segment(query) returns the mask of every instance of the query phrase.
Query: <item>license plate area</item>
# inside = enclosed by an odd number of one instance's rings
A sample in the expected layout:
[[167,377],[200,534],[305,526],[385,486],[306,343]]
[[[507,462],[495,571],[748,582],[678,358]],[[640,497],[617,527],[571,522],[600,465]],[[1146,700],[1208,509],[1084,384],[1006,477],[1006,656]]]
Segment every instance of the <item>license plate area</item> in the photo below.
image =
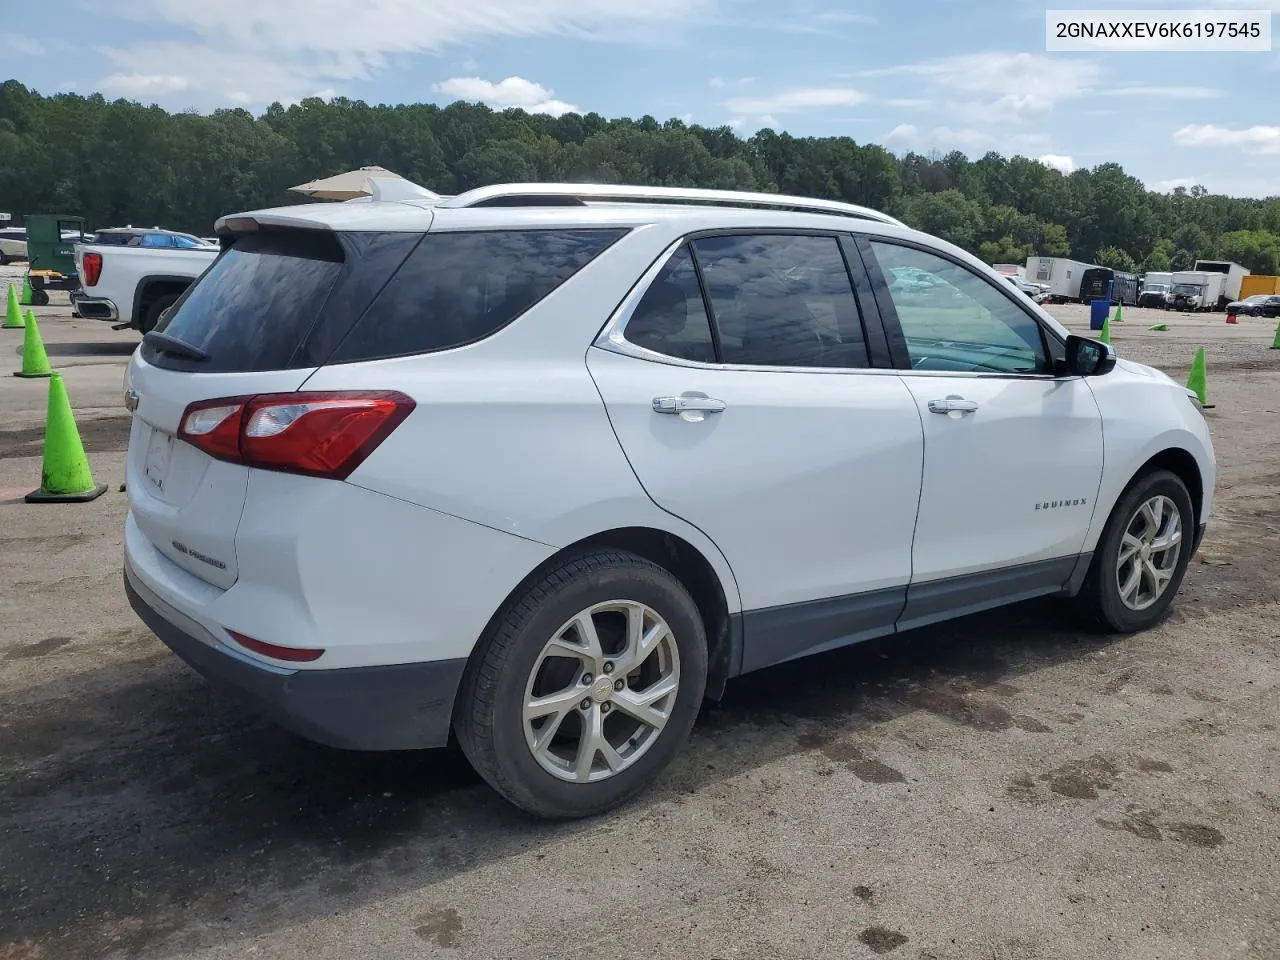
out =
[[159,430],[153,430],[148,441],[143,470],[144,476],[157,491],[163,494],[167,482],[172,451],[173,437]]

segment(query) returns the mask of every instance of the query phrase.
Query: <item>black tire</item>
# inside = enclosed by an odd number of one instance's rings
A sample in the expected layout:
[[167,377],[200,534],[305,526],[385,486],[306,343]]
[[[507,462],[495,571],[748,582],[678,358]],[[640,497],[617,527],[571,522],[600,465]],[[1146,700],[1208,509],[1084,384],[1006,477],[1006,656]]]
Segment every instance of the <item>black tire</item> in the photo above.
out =
[[3,250],[0,250],[0,266],[5,266],[9,264],[10,260],[7,254],[5,254]]
[[[1163,618],[1179,589],[1189,562],[1196,535],[1195,514],[1190,495],[1184,482],[1170,471],[1159,469],[1147,473],[1134,480],[1119,499],[1099,540],[1081,591],[1071,600],[1076,612],[1092,624],[1108,632],[1127,633],[1144,630],[1156,624]],[[1180,514],[1182,537],[1179,554],[1170,580],[1164,591],[1152,605],[1140,611],[1133,610],[1121,600],[1117,572],[1120,546],[1125,533],[1142,503],[1157,495],[1164,495],[1173,502]]]
[[43,289],[32,290],[31,301],[32,306],[47,306],[50,301],[49,295],[47,291]]
[[162,313],[177,301],[179,294],[161,294],[146,307],[140,326],[140,330],[144,335],[154,329],[160,321]]
[[[455,731],[462,750],[476,771],[503,797],[526,812],[549,820],[592,816],[621,805],[643,791],[657,778],[686,740],[700,708],[706,684],[707,652],[704,626],[697,607],[684,586],[666,570],[632,553],[602,549],[567,558],[502,609],[474,652],[460,687],[455,714]],[[670,716],[652,744],[633,764],[603,780],[581,784],[564,780],[542,768],[525,740],[523,710],[526,685],[544,646],[561,626],[585,608],[612,600],[632,600],[648,605],[666,621],[673,635],[680,662],[680,678]]]

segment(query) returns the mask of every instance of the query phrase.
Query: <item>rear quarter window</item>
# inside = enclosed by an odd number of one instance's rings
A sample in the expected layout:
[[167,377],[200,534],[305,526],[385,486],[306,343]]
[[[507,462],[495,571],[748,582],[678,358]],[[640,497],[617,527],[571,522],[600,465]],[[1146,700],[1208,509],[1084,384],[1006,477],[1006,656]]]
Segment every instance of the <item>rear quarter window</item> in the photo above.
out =
[[351,362],[440,351],[484,339],[515,320],[588,264],[626,232],[621,230],[578,229],[487,232],[428,233],[336,350],[330,362]]

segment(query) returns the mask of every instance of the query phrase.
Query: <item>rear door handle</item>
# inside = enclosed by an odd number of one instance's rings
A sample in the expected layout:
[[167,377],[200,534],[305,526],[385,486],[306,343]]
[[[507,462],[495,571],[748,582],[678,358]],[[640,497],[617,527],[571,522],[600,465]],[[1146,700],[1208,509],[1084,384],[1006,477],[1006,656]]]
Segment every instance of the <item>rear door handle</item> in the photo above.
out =
[[956,396],[952,396],[945,399],[937,399],[929,401],[928,407],[931,412],[940,414],[967,413],[976,411],[980,405],[975,401],[967,400]]
[[694,396],[676,396],[674,397],[657,397],[652,400],[652,407],[655,413],[677,415],[687,412],[712,413],[723,412],[726,408],[726,403],[714,398]]

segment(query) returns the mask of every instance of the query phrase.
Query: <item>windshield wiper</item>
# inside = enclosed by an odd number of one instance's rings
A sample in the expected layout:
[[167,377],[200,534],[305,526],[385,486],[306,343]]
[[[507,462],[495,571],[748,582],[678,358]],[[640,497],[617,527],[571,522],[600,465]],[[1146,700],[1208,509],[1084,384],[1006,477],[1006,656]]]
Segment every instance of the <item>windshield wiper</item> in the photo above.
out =
[[198,362],[210,360],[210,355],[201,349],[169,335],[155,330],[144,334],[143,343],[152,347],[158,351]]

